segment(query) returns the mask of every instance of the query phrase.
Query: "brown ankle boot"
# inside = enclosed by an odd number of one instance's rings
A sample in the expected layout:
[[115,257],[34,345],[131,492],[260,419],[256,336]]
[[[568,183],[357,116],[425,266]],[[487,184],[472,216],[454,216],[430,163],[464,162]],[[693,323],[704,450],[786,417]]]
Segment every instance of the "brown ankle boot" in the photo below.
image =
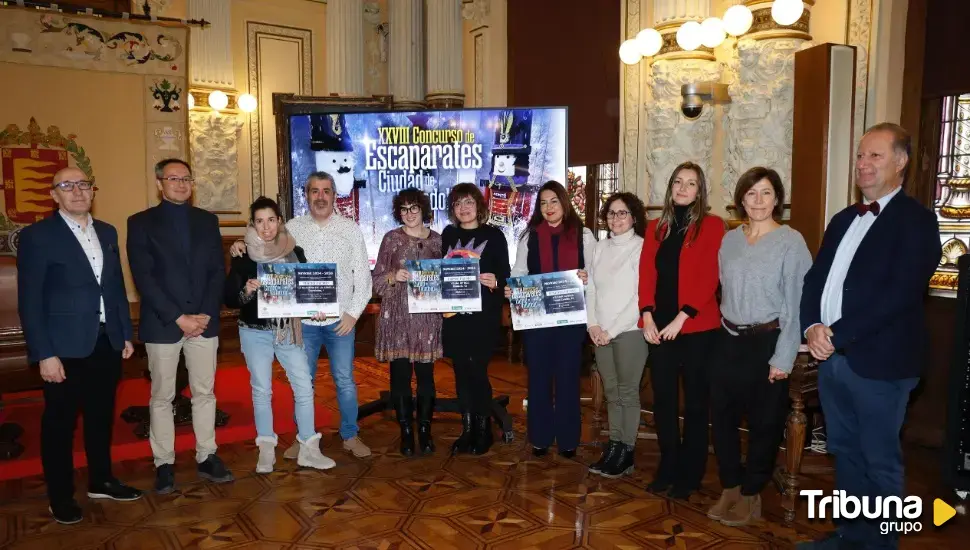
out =
[[722,524],[734,527],[746,525],[753,521],[761,518],[761,510],[762,504],[760,495],[754,495],[752,496],[742,496],[740,501],[725,514],[720,521]]
[[717,503],[709,509],[707,515],[710,519],[719,520],[738,502],[741,501],[740,486],[735,487],[723,490]]

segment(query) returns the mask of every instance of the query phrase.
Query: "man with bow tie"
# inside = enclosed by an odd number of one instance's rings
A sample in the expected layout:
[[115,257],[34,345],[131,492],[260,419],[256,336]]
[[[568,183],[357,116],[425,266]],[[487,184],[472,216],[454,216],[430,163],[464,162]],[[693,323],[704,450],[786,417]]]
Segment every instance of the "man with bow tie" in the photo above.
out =
[[[835,214],[827,228],[814,264],[805,277],[801,306],[801,322],[811,354],[819,361],[818,389],[825,419],[828,451],[836,457],[836,489],[858,498],[896,495],[905,497],[900,434],[910,393],[917,384],[925,358],[927,337],[923,309],[923,296],[942,254],[937,222],[934,213],[901,189],[908,173],[911,154],[911,139],[906,130],[896,124],[882,123],[867,130],[860,143],[855,166],[855,180],[864,200]],[[878,521],[866,520],[839,520],[836,532],[825,539],[799,546],[803,548],[897,548],[898,540],[893,534],[881,535]]]
[[132,355],[132,328],[115,227],[91,217],[90,212],[95,191],[92,181],[78,168],[65,168],[54,174],[50,195],[60,208],[53,215],[24,229],[21,234],[17,260],[18,274],[18,308],[31,363],[38,362],[43,385],[44,409],[41,421],[41,457],[52,517],[59,523],[72,524],[81,521],[82,513],[74,497],[73,443],[78,411],[83,408],[84,443],[88,465],[88,498],[133,501],[142,497],[141,491],[128,487],[112,476],[110,451],[116,389],[121,376],[121,362]]

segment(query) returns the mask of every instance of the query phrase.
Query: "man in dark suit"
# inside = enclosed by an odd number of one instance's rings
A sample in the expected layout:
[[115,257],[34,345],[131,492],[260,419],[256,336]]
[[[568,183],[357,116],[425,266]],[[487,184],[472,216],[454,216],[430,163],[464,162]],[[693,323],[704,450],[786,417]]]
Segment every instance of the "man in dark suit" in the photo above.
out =
[[141,498],[141,491],[124,485],[112,476],[110,451],[116,389],[121,376],[121,360],[132,355],[132,326],[115,228],[90,216],[95,187],[78,168],[65,168],[54,174],[51,195],[59,208],[57,213],[24,229],[21,234],[18,256],[18,309],[28,349],[28,361],[39,362],[45,404],[41,426],[41,455],[52,517],[61,524],[73,524],[82,521],[82,512],[74,498],[73,442],[78,409],[83,408],[85,450],[89,467],[88,497],[130,501]]
[[190,205],[194,182],[189,165],[178,159],[166,159],[155,165],[157,185],[162,197],[160,204],[129,217],[127,249],[132,276],[141,297],[139,337],[146,344],[152,381],[150,408],[150,440],[156,468],[155,490],[163,495],[174,490],[175,435],[172,403],[176,388],[176,374],[180,353],[184,353],[192,396],[192,415],[196,444],[196,459],[200,477],[218,483],[232,481],[234,477],[216,454],[215,420],[216,402],[214,391],[220,312],[225,274],[223,254],[217,216]]
[[[905,496],[900,435],[909,395],[917,383],[925,357],[926,331],[923,310],[923,296],[942,254],[937,222],[934,213],[902,191],[911,155],[911,141],[907,132],[896,124],[884,123],[870,128],[860,141],[854,176],[865,200],[834,215],[826,230],[814,264],[806,276],[801,303],[801,322],[811,354],[820,361],[818,387],[825,420],[828,451],[836,456],[836,489],[861,501],[865,495],[874,509],[876,496]],[[839,520],[836,533],[822,540],[805,544],[805,548],[896,548],[899,538],[892,534],[880,535],[879,520],[867,521],[860,514],[859,519]]]

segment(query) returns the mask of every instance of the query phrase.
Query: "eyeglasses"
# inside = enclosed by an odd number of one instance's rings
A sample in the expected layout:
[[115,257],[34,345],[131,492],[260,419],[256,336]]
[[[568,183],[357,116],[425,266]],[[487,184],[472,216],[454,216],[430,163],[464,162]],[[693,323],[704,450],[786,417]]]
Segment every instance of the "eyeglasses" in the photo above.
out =
[[616,211],[608,211],[605,218],[610,219],[624,220],[629,217],[631,213],[625,210],[620,210]]
[[55,184],[52,186],[66,192],[74,191],[75,186],[82,191],[86,191],[91,190],[94,186],[93,182],[88,180],[82,180],[78,181],[63,181]]
[[412,214],[417,214],[421,212],[421,205],[409,205],[411,206],[406,205],[399,208],[400,213],[403,214],[411,213]]
[[190,185],[194,185],[195,181],[194,177],[191,176],[183,177],[170,176],[165,178],[161,178],[160,177],[161,181],[166,181],[173,184],[184,183]]
[[476,206],[476,201],[471,198],[466,198],[460,200],[453,203],[453,208],[472,207]]

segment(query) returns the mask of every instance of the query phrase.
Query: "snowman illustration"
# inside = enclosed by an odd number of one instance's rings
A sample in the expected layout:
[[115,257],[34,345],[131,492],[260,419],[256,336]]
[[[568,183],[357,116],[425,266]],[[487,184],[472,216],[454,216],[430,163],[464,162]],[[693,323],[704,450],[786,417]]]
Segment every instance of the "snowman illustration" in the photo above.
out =
[[514,228],[520,220],[526,219],[531,213],[536,191],[529,183],[529,157],[531,153],[531,142],[532,110],[507,110],[500,114],[494,137],[494,144],[491,151],[492,159],[491,179],[481,180],[479,185],[485,188],[485,197],[489,207],[489,223],[504,228]]
[[316,170],[325,172],[333,176],[335,185],[335,208],[339,214],[359,222],[359,190],[365,186],[366,180],[355,180],[356,159],[351,138],[346,126],[344,114],[311,115],[311,134],[310,147],[315,155]]

